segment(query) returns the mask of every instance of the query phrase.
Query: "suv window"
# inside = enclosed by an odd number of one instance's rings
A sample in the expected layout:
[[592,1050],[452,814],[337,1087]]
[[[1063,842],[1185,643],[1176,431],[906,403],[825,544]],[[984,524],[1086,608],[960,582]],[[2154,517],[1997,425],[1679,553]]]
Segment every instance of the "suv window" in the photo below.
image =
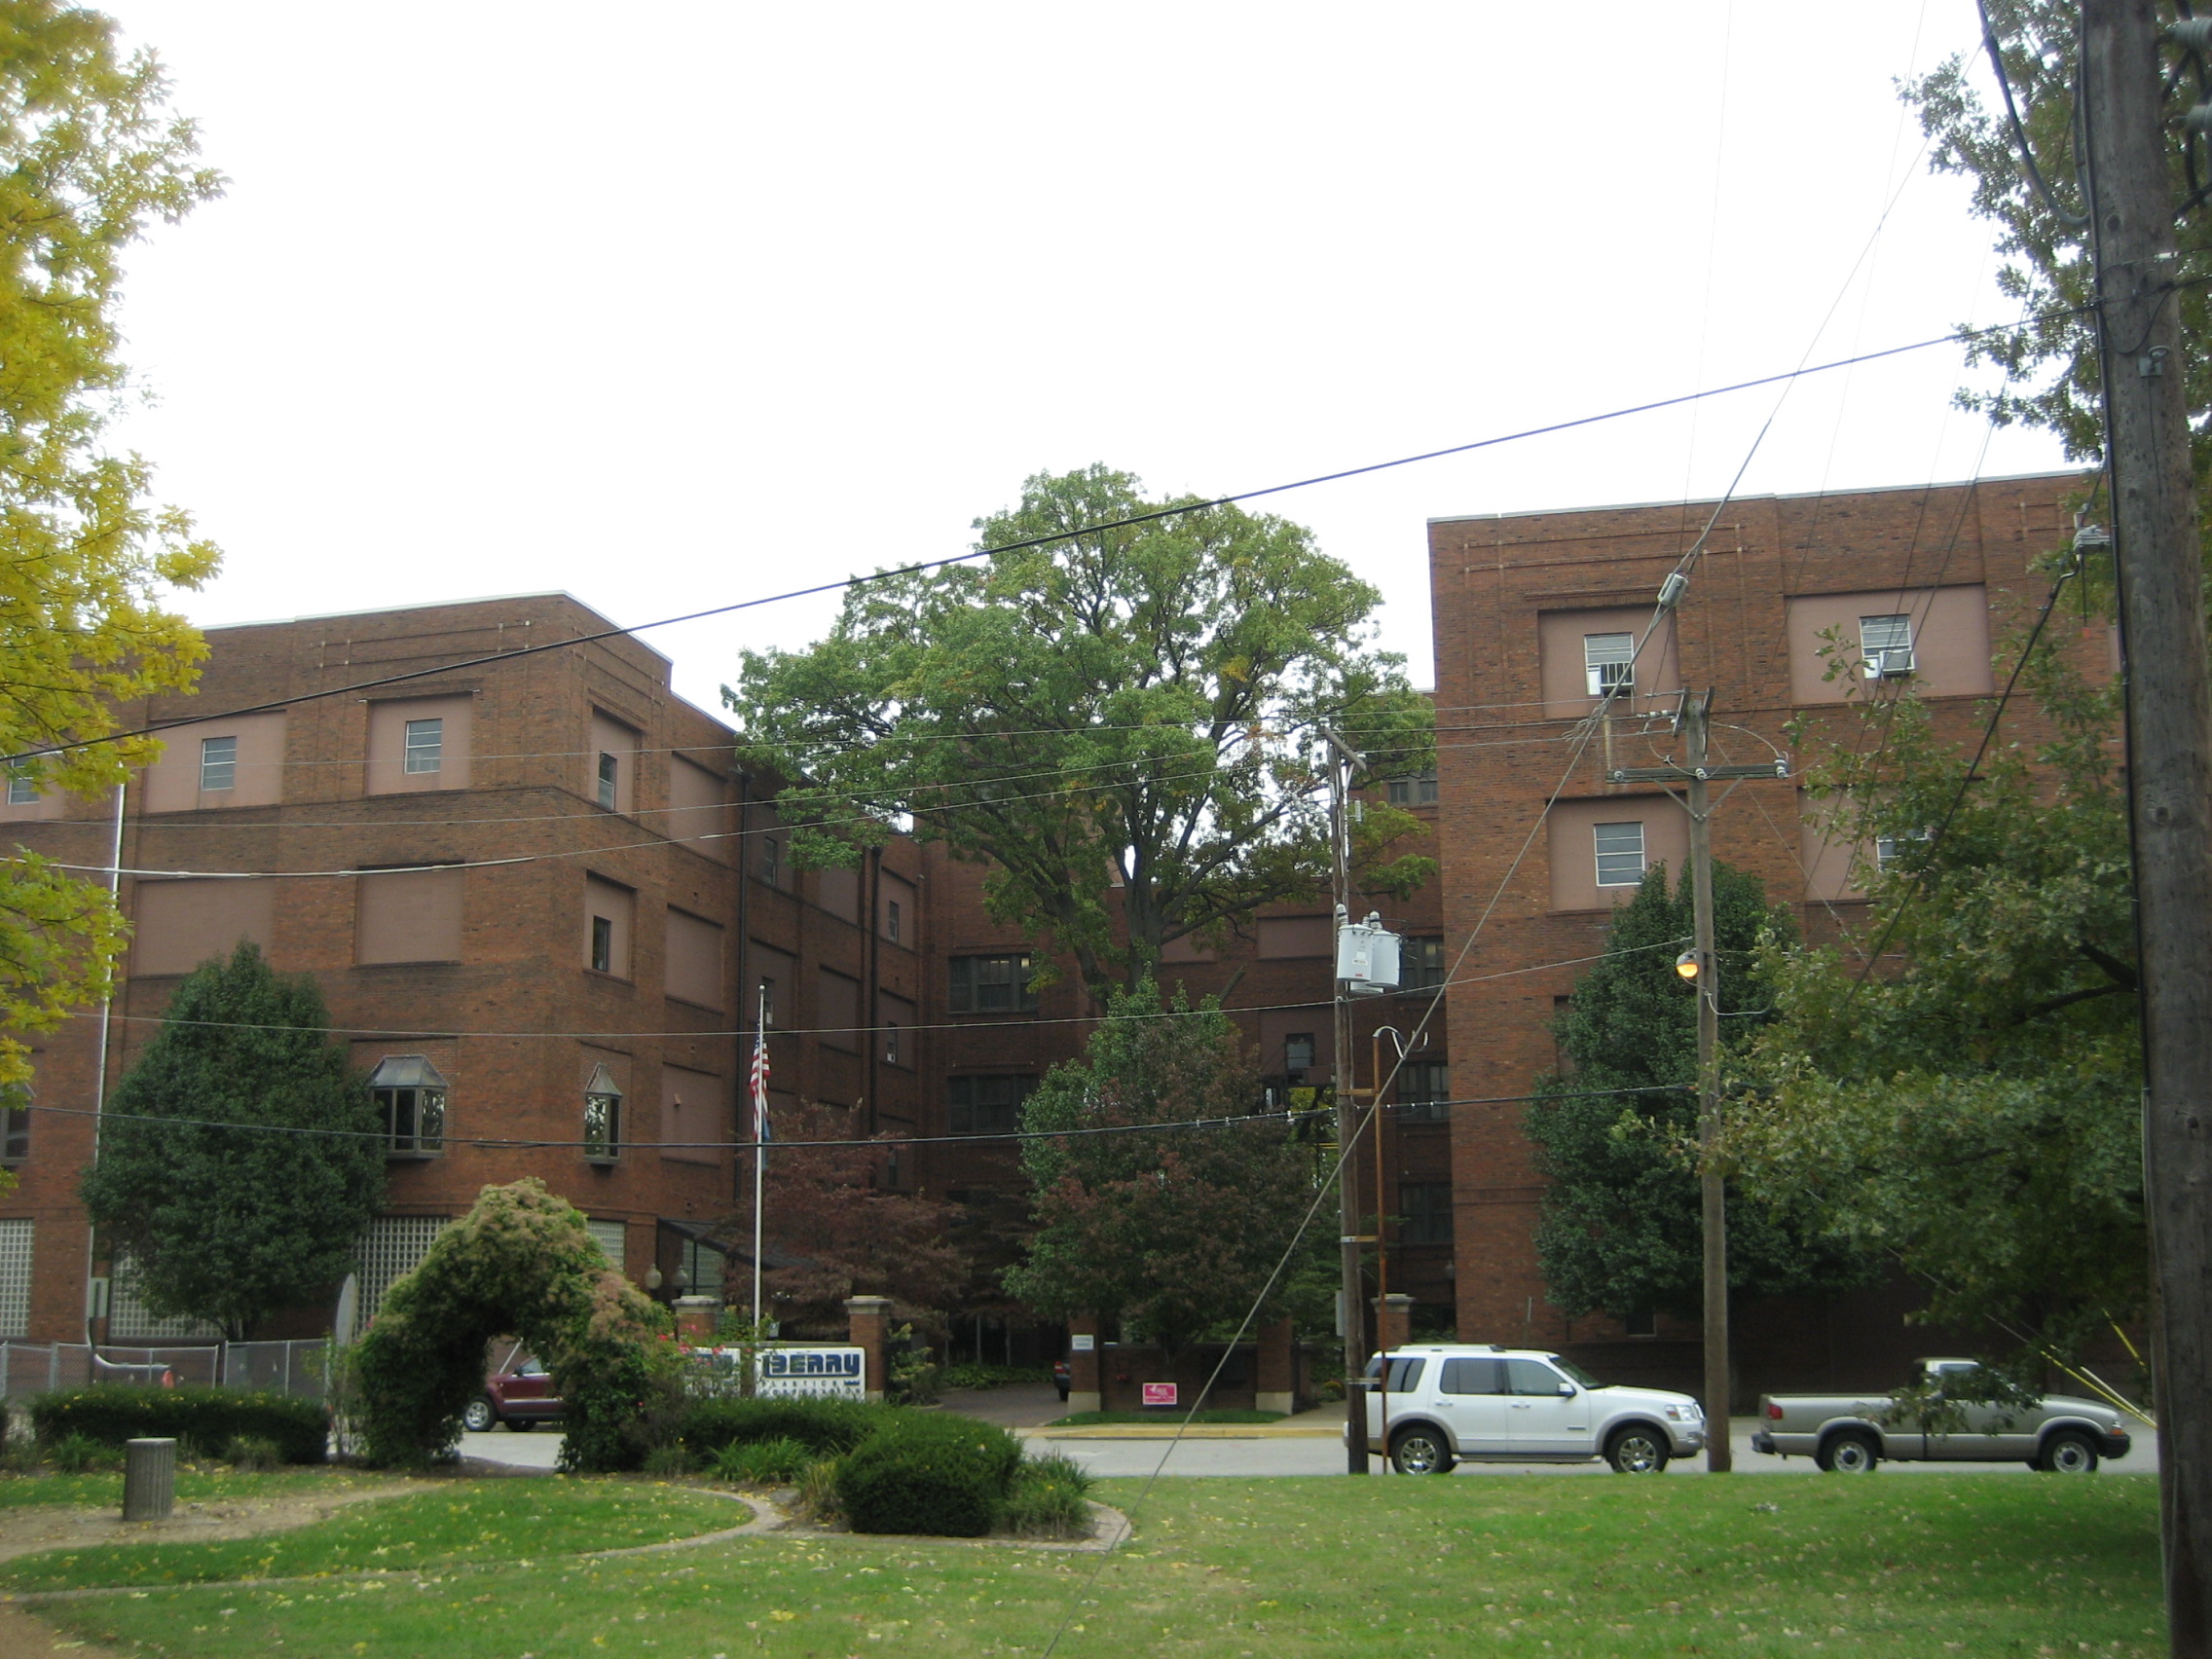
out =
[[1539,1361],[1521,1358],[1511,1358],[1503,1361],[1507,1371],[1507,1392],[1517,1395],[1556,1396],[1563,1380],[1552,1368]]
[[[1390,1361],[1389,1376],[1385,1384],[1385,1391],[1395,1394],[1411,1392],[1419,1385],[1426,1361],[1420,1358],[1396,1358]],[[1365,1374],[1371,1381],[1381,1376],[1381,1355],[1370,1357]]]
[[1449,1394],[1461,1395],[1493,1395],[1506,1392],[1500,1374],[1500,1361],[1489,1358],[1464,1358],[1445,1361],[1441,1391]]

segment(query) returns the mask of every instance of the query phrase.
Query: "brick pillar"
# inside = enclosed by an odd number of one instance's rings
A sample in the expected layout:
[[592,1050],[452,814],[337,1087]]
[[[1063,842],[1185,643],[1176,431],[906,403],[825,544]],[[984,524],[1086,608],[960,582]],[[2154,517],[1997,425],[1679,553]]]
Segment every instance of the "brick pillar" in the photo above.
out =
[[1379,1346],[1384,1352],[1406,1346],[1410,1340],[1410,1327],[1414,1299],[1408,1295],[1394,1293],[1372,1302],[1378,1309]]
[[1287,1316],[1262,1325],[1257,1332],[1256,1381],[1255,1409],[1262,1411],[1289,1413],[1295,1410],[1295,1388],[1293,1321]]
[[885,1397],[888,1374],[887,1344],[891,1307],[890,1299],[878,1296],[860,1296],[845,1300],[844,1306],[848,1315],[848,1341],[864,1350],[866,1398],[880,1403]]
[[684,1296],[677,1299],[674,1304],[679,1341],[688,1346],[705,1347],[714,1346],[720,1306],[717,1298],[706,1296]]
[[1102,1411],[1101,1357],[1097,1349],[1099,1320],[1095,1315],[1078,1314],[1069,1319],[1070,1345],[1070,1392],[1066,1403],[1069,1414]]

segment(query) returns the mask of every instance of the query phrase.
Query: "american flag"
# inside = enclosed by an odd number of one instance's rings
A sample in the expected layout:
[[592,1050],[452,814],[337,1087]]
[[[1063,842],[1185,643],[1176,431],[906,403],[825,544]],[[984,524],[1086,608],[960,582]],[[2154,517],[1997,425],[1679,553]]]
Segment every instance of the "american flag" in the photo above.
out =
[[768,1112],[768,1094],[770,1064],[765,1038],[765,1027],[756,1027],[756,1036],[751,1071],[751,1083],[756,1137],[756,1142],[764,1144],[772,1140]]

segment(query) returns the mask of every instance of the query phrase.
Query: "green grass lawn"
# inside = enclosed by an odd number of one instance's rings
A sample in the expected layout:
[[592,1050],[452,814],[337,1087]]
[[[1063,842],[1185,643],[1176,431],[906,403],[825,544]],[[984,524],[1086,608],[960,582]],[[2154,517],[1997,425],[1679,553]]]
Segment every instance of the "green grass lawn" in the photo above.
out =
[[505,1562],[660,1542],[743,1525],[753,1518],[748,1506],[687,1487],[554,1477],[449,1482],[443,1490],[363,1503],[314,1525],[245,1539],[123,1543],[42,1553],[0,1564],[0,1592],[108,1586],[136,1586],[323,1574],[359,1569],[445,1568],[480,1562]]
[[[1904,1656],[2161,1653],[2155,1482],[2135,1477],[2034,1478],[1964,1473],[1906,1477],[1633,1481],[1529,1475],[1447,1479],[1187,1479],[1160,1483],[1138,1516],[1135,1540],[1091,1582],[1096,1557],[902,1539],[755,1537],[699,1550],[592,1564],[536,1557],[536,1565],[257,1592],[214,1585],[47,1605],[40,1612],[76,1635],[123,1648],[186,1656],[281,1653],[285,1659],[520,1658],[821,1659],[906,1650],[945,1656],[1037,1654],[1064,1615],[1072,1615],[1060,1654],[1285,1659],[1485,1654],[1652,1656],[1680,1654]],[[504,1511],[536,1483],[508,1481],[486,1494],[485,1528],[518,1530]],[[1127,1507],[1138,1484],[1106,1482],[1098,1495]]]
[[[175,1493],[178,1503],[232,1501],[259,1496],[288,1495],[307,1491],[366,1488],[389,1483],[388,1477],[326,1468],[294,1468],[259,1473],[212,1469],[203,1472],[180,1467],[176,1475]],[[114,1472],[76,1475],[41,1474],[0,1475],[0,1510],[46,1504],[121,1508],[124,1475]]]

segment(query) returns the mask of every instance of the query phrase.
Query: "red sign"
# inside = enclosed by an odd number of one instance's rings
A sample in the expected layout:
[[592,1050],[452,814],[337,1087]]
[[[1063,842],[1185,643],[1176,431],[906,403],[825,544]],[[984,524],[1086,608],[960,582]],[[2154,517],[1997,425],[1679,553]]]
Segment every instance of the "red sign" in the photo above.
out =
[[1142,1385],[1142,1402],[1145,1407],[1173,1407],[1177,1405],[1177,1384],[1170,1382],[1147,1382]]

